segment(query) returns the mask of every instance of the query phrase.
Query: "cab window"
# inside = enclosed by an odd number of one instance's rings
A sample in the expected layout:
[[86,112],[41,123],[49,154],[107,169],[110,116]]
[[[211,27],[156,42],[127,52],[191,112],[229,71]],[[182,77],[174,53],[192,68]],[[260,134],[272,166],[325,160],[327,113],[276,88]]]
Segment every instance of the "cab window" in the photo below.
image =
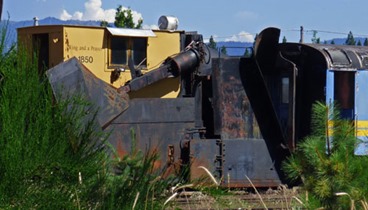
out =
[[112,36],[110,40],[110,66],[128,66],[129,57],[131,56],[133,60],[134,65],[137,67],[144,68],[146,67],[147,47],[147,37],[130,37],[116,36]]

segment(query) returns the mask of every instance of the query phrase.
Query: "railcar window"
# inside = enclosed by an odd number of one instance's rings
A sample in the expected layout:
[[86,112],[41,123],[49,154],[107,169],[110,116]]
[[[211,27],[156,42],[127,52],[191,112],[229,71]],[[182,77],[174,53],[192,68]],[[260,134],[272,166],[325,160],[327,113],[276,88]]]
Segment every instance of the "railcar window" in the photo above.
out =
[[135,66],[139,65],[142,66],[146,66],[147,48],[147,38],[135,37],[130,37],[112,36],[110,42],[110,47],[111,51],[110,58],[110,65],[128,65],[129,56],[132,56],[134,63]]
[[128,39],[124,37],[112,37],[111,40],[111,60],[111,64],[116,65],[128,64],[127,63],[127,57],[128,43]]
[[289,103],[289,78],[285,77],[283,77],[281,83],[282,81],[282,91],[281,95],[282,93],[281,97],[282,103]]
[[133,55],[134,65],[146,66],[146,57],[147,39],[145,38],[134,38],[133,41],[133,48],[132,46]]

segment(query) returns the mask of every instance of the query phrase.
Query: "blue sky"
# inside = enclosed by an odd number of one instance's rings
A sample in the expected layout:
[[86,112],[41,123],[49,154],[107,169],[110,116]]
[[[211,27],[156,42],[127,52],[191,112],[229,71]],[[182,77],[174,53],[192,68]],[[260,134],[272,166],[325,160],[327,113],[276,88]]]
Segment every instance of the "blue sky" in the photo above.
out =
[[116,8],[120,5],[131,8],[134,12],[136,19],[141,17],[146,28],[157,26],[157,21],[161,15],[172,15],[179,18],[179,30],[197,31],[206,37],[214,36],[216,41],[253,41],[255,34],[267,27],[278,27],[282,30],[281,39],[284,35],[288,41],[295,42],[299,41],[299,30],[302,25],[305,30],[305,42],[310,42],[314,30],[318,30],[317,36],[323,41],[333,38],[346,38],[348,32],[352,31],[355,37],[368,37],[368,17],[367,12],[368,0],[259,0],[188,0],[184,1],[172,0],[4,0],[3,19],[7,19],[9,13],[10,21],[29,20],[36,16],[40,19],[51,17],[62,19],[101,20],[113,20]]

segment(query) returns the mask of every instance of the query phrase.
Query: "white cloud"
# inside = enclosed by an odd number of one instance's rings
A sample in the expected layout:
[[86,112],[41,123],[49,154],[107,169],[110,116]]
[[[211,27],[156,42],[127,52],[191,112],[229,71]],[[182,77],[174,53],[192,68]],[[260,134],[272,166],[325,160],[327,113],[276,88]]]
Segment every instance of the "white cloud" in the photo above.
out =
[[225,41],[231,41],[248,42],[254,42],[254,36],[251,34],[247,32],[243,31],[240,32],[236,35],[234,35],[229,38],[225,39]]
[[60,19],[63,20],[67,20],[72,19],[72,15],[71,15],[65,10],[63,10],[60,16]]
[[[104,20],[110,22],[110,23],[115,21],[115,17],[116,9],[108,9],[106,10],[102,8],[102,0],[87,0],[84,5],[84,9],[85,9],[83,12],[79,11],[74,12],[72,16],[68,11],[64,10],[62,12],[60,15],[60,19],[63,20],[68,20],[72,19],[79,20],[98,20],[96,21]],[[139,19],[143,19],[142,14],[132,10],[133,20],[137,24]],[[129,8],[125,7],[122,7],[123,10]]]

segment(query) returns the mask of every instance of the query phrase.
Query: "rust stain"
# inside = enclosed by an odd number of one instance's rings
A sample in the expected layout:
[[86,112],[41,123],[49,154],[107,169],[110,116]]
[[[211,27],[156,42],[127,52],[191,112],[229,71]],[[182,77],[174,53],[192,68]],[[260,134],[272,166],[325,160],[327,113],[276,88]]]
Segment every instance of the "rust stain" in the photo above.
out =
[[117,154],[119,158],[123,158],[124,156],[128,154],[128,152],[124,149],[123,144],[121,139],[119,139],[117,140],[117,144],[116,148]]

